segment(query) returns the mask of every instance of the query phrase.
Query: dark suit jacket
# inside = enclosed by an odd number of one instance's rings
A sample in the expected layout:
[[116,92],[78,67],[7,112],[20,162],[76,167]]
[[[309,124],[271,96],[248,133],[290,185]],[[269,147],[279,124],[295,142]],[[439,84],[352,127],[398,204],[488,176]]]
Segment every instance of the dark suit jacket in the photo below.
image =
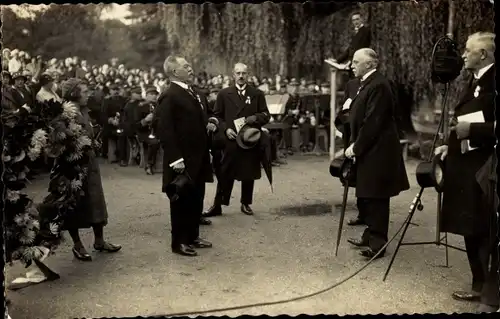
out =
[[[478,111],[482,112],[486,123],[471,123],[469,138],[471,147],[477,147],[477,149],[461,154],[461,142],[454,131],[451,131],[449,136],[444,178],[445,182],[444,187],[442,219],[442,231],[467,236],[465,235],[487,234],[487,223],[491,216],[482,207],[483,194],[476,178],[476,174],[483,166],[494,151],[494,147],[496,140],[494,132],[496,87],[495,86],[495,66],[493,66],[479,79],[476,86],[470,88],[470,83],[465,87],[459,103],[454,108],[454,118]],[[478,85],[480,88],[479,95],[474,98],[474,93]]]
[[[269,122],[270,116],[264,94],[263,92],[253,87],[247,85],[245,92],[245,97],[241,99],[235,86],[228,87],[220,91],[217,97],[214,114],[220,122],[219,129],[224,136],[226,142],[222,167],[222,171],[226,177],[242,181],[245,180],[253,180],[260,179],[261,175],[261,155],[258,147],[246,150],[239,148],[234,140],[230,141],[225,133],[228,128],[235,130],[234,120],[243,117],[256,116],[257,120],[256,127],[260,128]],[[249,104],[245,103],[249,100]]]
[[120,121],[120,128],[124,130],[124,135],[129,137],[133,137],[137,121],[137,109],[139,106],[140,101],[134,101],[130,100],[125,105],[121,114]]
[[358,94],[351,104],[351,111],[349,119],[351,131],[351,143],[354,143],[354,152],[356,160],[357,177],[356,182],[356,196],[363,198],[386,198],[396,196],[402,191],[409,189],[409,185],[402,153],[402,148],[399,141],[394,115],[394,100],[389,82],[383,75],[376,71],[361,83],[360,89]]
[[[344,91],[344,100],[342,104],[342,106],[343,106],[345,102],[349,99],[353,100],[356,96],[359,88],[360,87],[360,83],[359,79],[355,78],[347,82]],[[345,148],[346,150],[349,145],[350,139],[350,125],[348,119],[348,118],[350,111],[346,111],[347,119],[347,120],[344,125],[343,130],[343,134],[344,150]],[[338,116],[343,116],[341,111],[340,111]]]
[[366,26],[362,26],[358,31],[353,37],[349,46],[348,49],[343,52],[337,59],[338,63],[343,63],[351,60],[355,52],[360,49],[365,48],[369,48],[371,44],[371,30]]
[[112,125],[108,123],[109,118],[114,118],[117,112],[121,114],[122,112],[122,108],[124,107],[123,103],[124,101],[121,97],[117,96],[113,97],[109,96],[104,98],[102,104],[102,109],[101,114],[102,118],[101,121],[103,126],[103,130],[106,134],[110,134],[115,132],[116,128]]
[[163,184],[162,191],[165,192],[167,187],[174,179],[176,175],[170,164],[182,158],[184,162],[187,172],[193,181],[198,182],[213,182],[213,176],[209,152],[209,141],[206,128],[209,116],[208,111],[208,103],[206,97],[196,91],[201,100],[202,108],[198,100],[194,97],[186,90],[173,82],[160,96],[158,100],[159,105],[156,110],[158,119],[156,131],[164,152]]

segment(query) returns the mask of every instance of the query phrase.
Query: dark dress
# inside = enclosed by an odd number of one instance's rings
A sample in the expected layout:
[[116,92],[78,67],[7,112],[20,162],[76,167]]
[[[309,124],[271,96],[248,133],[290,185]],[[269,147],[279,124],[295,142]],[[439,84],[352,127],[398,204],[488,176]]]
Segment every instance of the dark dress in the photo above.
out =
[[[94,153],[92,151],[88,164],[88,175],[83,185],[83,189],[87,195],[82,200],[74,217],[75,218],[68,218],[65,222],[65,229],[76,228],[89,228],[93,225],[98,224],[107,225],[108,215],[107,208],[102,184],[99,164]],[[84,127],[90,137],[94,134],[90,123],[91,121],[88,108],[84,108],[80,110],[81,113],[80,120],[85,124]]]

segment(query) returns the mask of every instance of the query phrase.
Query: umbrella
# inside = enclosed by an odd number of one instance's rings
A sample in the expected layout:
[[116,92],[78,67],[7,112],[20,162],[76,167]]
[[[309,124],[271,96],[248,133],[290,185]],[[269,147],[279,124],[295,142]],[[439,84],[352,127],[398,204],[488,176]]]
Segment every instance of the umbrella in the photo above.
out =
[[271,191],[273,192],[272,177],[272,162],[270,136],[268,133],[263,132],[261,140],[261,162],[266,175],[270,183],[271,187]]

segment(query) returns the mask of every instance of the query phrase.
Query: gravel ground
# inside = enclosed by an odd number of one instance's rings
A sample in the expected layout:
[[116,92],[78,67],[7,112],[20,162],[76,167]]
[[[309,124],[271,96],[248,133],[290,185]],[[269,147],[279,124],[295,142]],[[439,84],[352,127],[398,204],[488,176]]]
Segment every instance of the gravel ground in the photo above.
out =
[[[360,235],[363,228],[345,226],[338,256],[334,255],[339,213],[333,206],[342,200],[342,186],[328,174],[328,158],[295,156],[285,165],[275,169],[274,194],[265,178],[256,182],[253,208],[256,215],[248,217],[239,211],[240,185],[236,183],[231,206],[226,208],[222,217],[213,218],[213,226],[202,226],[202,236],[214,243],[213,249],[201,250],[195,259],[171,254],[168,200],[160,193],[161,175],[148,176],[138,167],[121,168],[115,165],[102,164],[101,169],[111,223],[105,229],[108,239],[125,247],[117,254],[107,254],[92,252],[92,231],[82,229],[82,237],[94,259],[90,262],[79,262],[72,257],[69,238],[47,262],[48,266],[60,274],[62,279],[7,293],[12,302],[10,314],[13,319],[26,318],[112,317],[159,315],[192,310],[203,310],[287,299],[321,290],[345,278],[364,265],[365,260],[344,240]],[[433,246],[406,246],[401,249],[386,282],[381,280],[396,245],[395,240],[389,247],[387,256],[376,261],[354,278],[323,294],[291,303],[211,313],[217,315],[339,314],[448,313],[473,311],[476,305],[455,301],[449,296],[454,290],[468,288],[471,278],[465,253],[449,249],[449,268],[445,268],[445,248]],[[412,226],[405,237],[406,241],[431,241],[435,238],[436,194],[429,189],[423,196],[424,210],[416,213],[414,220],[419,226]],[[408,213],[409,204],[418,191],[414,175],[416,163],[410,161],[407,165],[412,189],[391,200],[391,215],[390,236],[396,232]],[[39,179],[30,186],[29,192],[37,199],[43,198],[48,180]],[[5,269],[8,282],[24,272],[21,264]],[[208,184],[205,205],[210,207],[215,191],[215,184]],[[352,193],[346,219],[354,216],[354,197]],[[449,235],[448,242],[463,247],[461,237]]]

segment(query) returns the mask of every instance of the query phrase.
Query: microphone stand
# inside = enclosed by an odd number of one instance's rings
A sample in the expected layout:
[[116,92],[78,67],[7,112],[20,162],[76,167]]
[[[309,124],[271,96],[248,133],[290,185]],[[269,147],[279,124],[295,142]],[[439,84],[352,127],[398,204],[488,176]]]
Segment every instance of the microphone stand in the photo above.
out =
[[[421,199],[424,189],[422,187],[410,205],[409,215],[406,220],[402,233],[387,269],[382,280],[385,281],[391,269],[393,263],[401,246],[406,245],[413,245],[413,246],[433,244],[439,246],[445,246],[446,250],[446,267],[448,267],[448,248],[450,248],[465,252],[464,249],[447,244],[447,233],[441,239],[440,225],[440,221],[442,205],[442,194],[438,192],[436,239],[430,242],[403,242],[406,233],[416,210],[422,211],[423,207]],[[428,156],[428,161],[432,160],[435,147],[439,137],[441,141],[445,141],[446,133],[448,132],[443,129],[448,127],[448,123],[444,121],[448,121],[448,113],[447,102],[449,91],[449,84],[445,84],[444,91],[444,96],[442,104],[442,111],[437,129],[435,134],[430,152]]]

